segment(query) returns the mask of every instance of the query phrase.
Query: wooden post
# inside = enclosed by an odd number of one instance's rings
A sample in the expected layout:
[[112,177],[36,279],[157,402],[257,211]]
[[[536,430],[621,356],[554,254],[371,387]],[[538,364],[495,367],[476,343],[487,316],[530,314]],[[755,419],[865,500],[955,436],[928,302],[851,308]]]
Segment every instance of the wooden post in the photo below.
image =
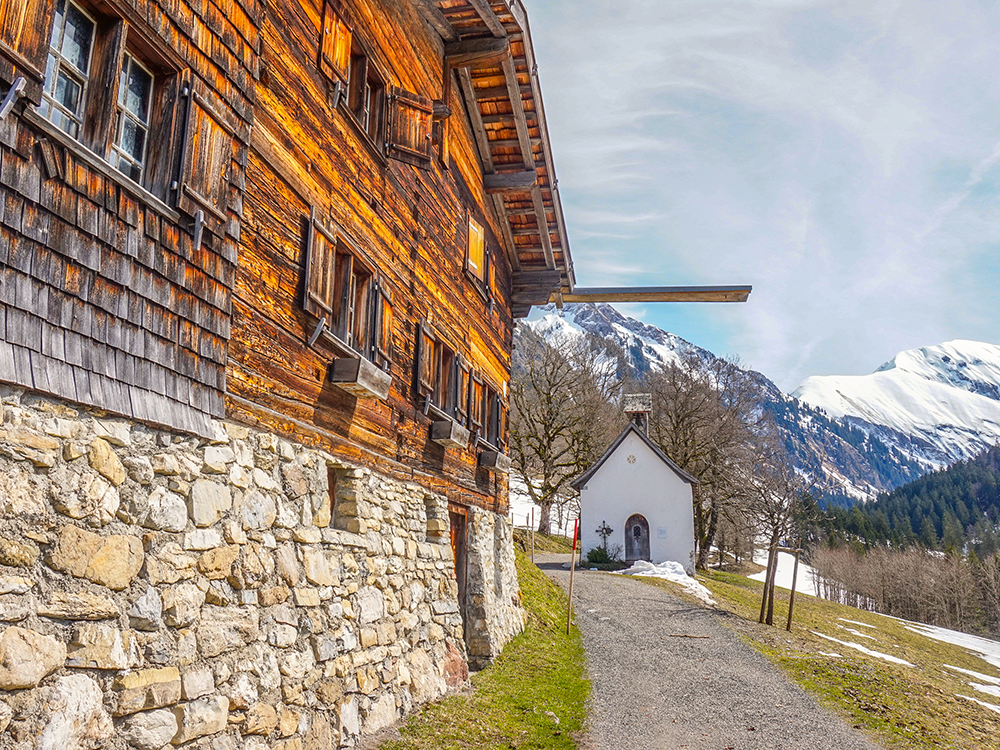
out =
[[566,634],[570,634],[572,607],[572,600],[573,588],[574,572],[577,548],[577,530],[579,519],[575,519],[574,522],[573,548],[570,563],[570,573],[568,599],[568,604]]
[[776,551],[773,545],[769,550],[769,554],[765,579],[759,618],[758,622],[762,624],[765,622],[766,610],[768,598],[769,583],[772,576],[772,567],[776,565],[776,559],[775,561]]
[[795,590],[797,575],[797,571],[801,549],[797,549],[794,553],[795,557],[795,561],[793,569],[792,585],[791,589],[786,630],[790,632],[791,628],[795,595]]
[[531,510],[530,521],[531,553],[531,561],[534,565],[535,539],[534,512],[534,506]]
[[772,569],[768,591],[768,607],[767,611],[766,624],[773,625],[774,593],[779,551],[777,547],[774,548],[774,562]]

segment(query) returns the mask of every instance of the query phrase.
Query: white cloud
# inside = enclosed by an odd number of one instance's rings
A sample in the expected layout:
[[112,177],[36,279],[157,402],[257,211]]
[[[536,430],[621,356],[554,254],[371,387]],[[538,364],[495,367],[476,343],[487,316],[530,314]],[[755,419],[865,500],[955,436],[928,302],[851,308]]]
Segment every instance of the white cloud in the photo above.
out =
[[[999,341],[995,321],[1000,318],[1000,296],[985,293],[1000,274],[994,255],[1000,240],[1000,45],[1000,6],[963,0],[949,2],[777,0],[765,3],[746,0],[536,0],[528,6],[579,285],[753,283],[751,302],[732,311],[708,305],[684,311],[682,318],[705,337],[694,342],[717,351],[734,351],[789,390],[809,374],[867,372],[903,348],[957,338]],[[678,317],[648,305],[647,320],[656,322]]]

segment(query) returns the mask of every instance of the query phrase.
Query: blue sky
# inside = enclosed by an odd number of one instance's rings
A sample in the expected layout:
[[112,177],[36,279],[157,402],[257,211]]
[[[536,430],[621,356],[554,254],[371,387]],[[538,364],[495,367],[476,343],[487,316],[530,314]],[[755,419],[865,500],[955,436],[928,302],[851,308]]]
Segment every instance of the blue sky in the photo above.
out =
[[734,354],[790,391],[809,375],[869,373],[900,350],[960,338],[1000,342],[1000,2],[852,2],[697,0],[526,0],[579,286],[753,284],[749,303],[741,305],[670,304],[621,306],[622,310],[720,354]]

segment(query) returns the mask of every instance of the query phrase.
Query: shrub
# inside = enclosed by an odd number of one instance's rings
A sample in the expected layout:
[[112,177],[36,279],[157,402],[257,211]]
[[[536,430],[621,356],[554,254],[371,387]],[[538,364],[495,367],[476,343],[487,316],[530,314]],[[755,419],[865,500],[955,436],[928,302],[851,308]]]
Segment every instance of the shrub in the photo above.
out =
[[594,564],[608,563],[613,561],[612,557],[604,547],[598,547],[592,549],[587,552],[587,562]]

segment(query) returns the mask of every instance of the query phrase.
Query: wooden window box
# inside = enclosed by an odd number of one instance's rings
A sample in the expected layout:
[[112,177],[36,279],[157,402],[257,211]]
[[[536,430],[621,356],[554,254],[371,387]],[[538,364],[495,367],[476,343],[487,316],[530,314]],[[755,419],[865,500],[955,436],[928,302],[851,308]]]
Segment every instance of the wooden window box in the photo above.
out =
[[470,432],[452,419],[443,419],[432,423],[431,428],[431,440],[436,443],[445,447],[454,447],[464,449],[468,447],[470,436]]
[[388,397],[392,381],[391,374],[380,369],[367,359],[360,357],[352,358],[338,358],[334,359],[329,369],[329,379],[331,383],[348,393],[358,398],[375,398],[385,401]]
[[479,458],[479,466],[484,469],[492,473],[499,474],[509,474],[511,466],[511,459],[506,454],[499,451],[490,450],[480,453]]

